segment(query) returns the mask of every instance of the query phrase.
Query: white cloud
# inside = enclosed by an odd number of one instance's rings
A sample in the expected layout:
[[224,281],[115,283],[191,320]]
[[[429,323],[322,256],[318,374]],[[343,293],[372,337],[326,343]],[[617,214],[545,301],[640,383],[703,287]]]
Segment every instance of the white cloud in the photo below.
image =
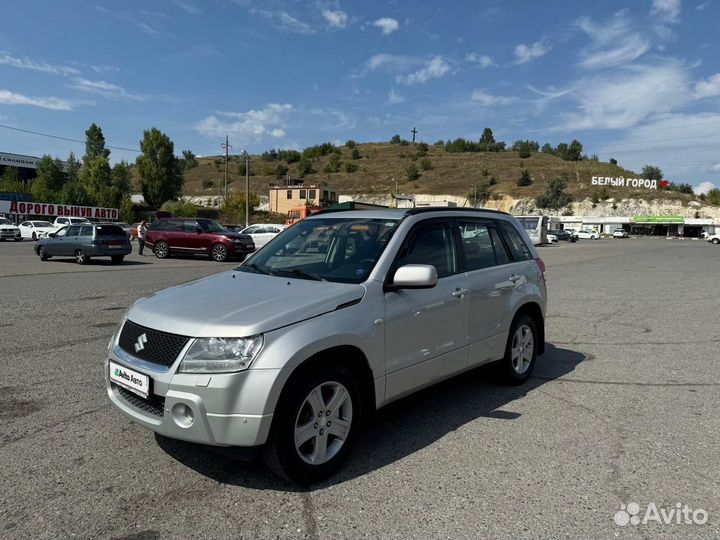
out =
[[127,12],[123,11],[109,9],[102,6],[95,6],[96,10],[119,20],[133,24],[141,31],[155,38],[162,36],[162,32],[155,28],[155,27]]
[[249,11],[254,14],[259,15],[267,19],[279,29],[300,34],[312,34],[316,33],[315,29],[310,25],[302,21],[291,15],[285,10],[275,11],[253,8]]
[[366,69],[372,71],[379,70],[383,70],[391,72],[400,72],[407,71],[418,65],[422,64],[422,60],[420,58],[408,56],[379,53],[371,57],[366,64]]
[[348,20],[348,15],[344,11],[340,10],[333,11],[331,10],[323,10],[322,13],[330,28],[341,29],[345,28],[347,24]]
[[485,54],[479,54],[475,52],[471,52],[466,55],[465,59],[466,61],[478,64],[482,68],[486,68],[494,66],[495,64],[492,58]]
[[201,10],[195,6],[187,2],[180,0],[171,0],[171,2],[184,11],[188,14],[193,15],[197,15],[201,13]]
[[293,111],[293,106],[289,104],[270,103],[260,110],[251,110],[244,112],[222,112],[206,117],[195,124],[194,128],[202,135],[208,138],[215,138],[230,134],[240,137],[244,143],[251,141],[258,141],[268,137],[280,138],[285,136],[285,129],[288,115]]
[[508,96],[497,96],[489,94],[479,90],[474,90],[471,95],[471,100],[477,103],[481,106],[486,107],[511,104],[516,98]]
[[582,50],[580,66],[586,69],[602,69],[631,62],[643,55],[649,50],[651,45],[642,32],[637,32],[625,9],[615,14],[611,21],[597,24],[587,17],[580,18],[576,24],[590,39],[591,43],[589,47]]
[[681,4],[680,0],[653,0],[650,13],[657,16],[664,21],[670,23],[674,23],[679,22],[679,18],[681,10]]
[[398,21],[393,18],[386,17],[375,20],[372,24],[381,29],[383,35],[388,35],[398,30],[400,26]]
[[54,97],[33,97],[20,94],[5,90],[0,90],[0,104],[7,105],[27,105],[55,110],[70,111],[74,109],[67,100]]
[[13,57],[10,53],[3,51],[0,54],[0,64],[7,65],[18,68],[31,70],[46,73],[60,75],[76,75],[81,74],[79,70],[73,67],[58,65],[54,65],[30,59],[26,57],[22,58]]
[[520,44],[515,47],[514,54],[516,58],[516,63],[521,64],[526,63],[541,57],[548,53],[553,48],[542,40],[536,42],[529,46],[524,44]]
[[[717,185],[709,181],[705,181],[693,187],[693,191],[697,194],[706,194],[713,189],[717,189]],[[720,162],[714,166],[710,168],[714,170],[720,171]]]
[[565,121],[555,129],[560,130],[622,129],[634,126],[652,115],[679,110],[691,99],[690,85],[685,66],[674,59],[653,65],[629,65],[618,68],[614,73],[612,84],[607,84],[607,76],[603,74],[578,80],[574,83],[572,92],[567,95],[574,97],[578,103],[577,110],[565,115]]
[[712,97],[720,95],[720,73],[717,73],[704,80],[701,80],[696,83],[694,87],[694,96],[699,99],[703,98]]
[[405,102],[405,98],[401,95],[395,92],[394,88],[391,88],[386,101],[386,105],[392,105],[401,103]]
[[108,99],[126,101],[124,100],[142,101],[146,100],[147,96],[132,93],[120,86],[102,80],[94,81],[82,78],[77,78],[71,87],[86,93],[98,95]]
[[703,11],[709,7],[710,3],[711,2],[705,2],[696,6],[696,10],[699,11]]
[[440,78],[450,71],[450,65],[444,60],[442,56],[436,56],[428,61],[423,68],[413,73],[406,75],[398,75],[396,78],[397,82],[408,85],[423,84],[432,79]]

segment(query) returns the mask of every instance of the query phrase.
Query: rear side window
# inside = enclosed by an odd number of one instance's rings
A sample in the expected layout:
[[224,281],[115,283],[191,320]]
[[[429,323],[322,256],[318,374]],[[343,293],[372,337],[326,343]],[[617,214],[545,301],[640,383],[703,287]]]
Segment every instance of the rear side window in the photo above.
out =
[[412,235],[409,242],[405,245],[397,262],[397,267],[409,264],[421,264],[432,265],[437,269],[438,279],[457,273],[457,261],[451,231],[444,223],[434,223],[422,226]]
[[522,261],[529,260],[533,258],[532,254],[524,239],[515,227],[511,223],[504,221],[500,221],[499,223],[502,230],[507,241],[508,246],[515,261]]
[[509,260],[508,254],[496,228],[491,224],[474,221],[466,221],[460,220],[458,224],[462,240],[462,246],[465,257],[466,271],[472,271],[499,265],[507,264]]
[[183,221],[182,224],[184,232],[188,233],[192,233],[196,231],[196,229],[200,226],[194,221]]
[[122,228],[116,225],[104,225],[102,226],[96,226],[96,236],[126,236]]
[[79,236],[92,236],[93,234],[93,227],[89,225],[81,226]]

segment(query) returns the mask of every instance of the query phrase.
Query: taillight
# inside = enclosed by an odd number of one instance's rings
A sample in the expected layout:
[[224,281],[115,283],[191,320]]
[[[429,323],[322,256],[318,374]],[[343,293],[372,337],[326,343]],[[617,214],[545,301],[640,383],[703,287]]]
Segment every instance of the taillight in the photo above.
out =
[[546,278],[546,269],[544,261],[540,258],[539,257],[535,259],[535,260],[542,274],[544,281]]

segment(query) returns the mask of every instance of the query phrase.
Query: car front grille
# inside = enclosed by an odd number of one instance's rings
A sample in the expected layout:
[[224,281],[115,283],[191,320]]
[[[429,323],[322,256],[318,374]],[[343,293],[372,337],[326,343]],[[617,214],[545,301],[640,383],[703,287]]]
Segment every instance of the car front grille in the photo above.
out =
[[189,337],[154,330],[137,324],[127,320],[123,326],[119,340],[119,347],[132,356],[152,363],[164,366],[169,366],[173,364],[180,352],[190,339]]
[[152,394],[150,394],[147,400],[126,389],[118,385],[113,385],[113,387],[117,389],[120,396],[127,402],[134,407],[155,416],[160,417],[164,417],[164,409],[165,399],[166,398]]

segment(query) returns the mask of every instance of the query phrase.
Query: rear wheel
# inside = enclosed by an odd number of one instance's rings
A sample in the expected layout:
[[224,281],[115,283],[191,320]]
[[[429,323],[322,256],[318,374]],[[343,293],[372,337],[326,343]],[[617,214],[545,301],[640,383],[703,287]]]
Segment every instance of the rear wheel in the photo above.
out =
[[46,261],[50,258],[49,257],[44,247],[41,246],[38,251],[38,255],[39,255],[41,261]]
[[32,235],[32,239],[35,240],[37,239],[37,236],[35,232],[33,232]]
[[161,259],[168,258],[170,254],[169,247],[167,243],[163,241],[155,242],[154,250],[155,256]]
[[500,363],[502,373],[507,382],[511,384],[521,384],[529,378],[534,368],[537,354],[537,333],[534,321],[527,315],[521,315],[515,319],[510,330],[504,358]]
[[76,262],[80,265],[84,265],[88,263],[90,259],[84,252],[83,250],[77,250],[75,253]]
[[720,239],[715,238],[715,239],[712,240],[712,243],[718,245],[716,244],[720,244]]
[[339,366],[323,366],[318,369],[302,374],[287,387],[287,394],[283,395],[277,408],[272,430],[264,451],[264,460],[271,470],[283,478],[302,484],[314,483],[332,474],[347,456],[351,449],[361,422],[362,405],[358,386],[351,372]]
[[210,258],[218,262],[222,262],[226,260],[228,256],[228,250],[226,246],[222,244],[218,243],[213,245],[211,249]]
[[111,258],[113,264],[120,264],[123,262],[124,258],[124,256],[122,255],[112,255]]

